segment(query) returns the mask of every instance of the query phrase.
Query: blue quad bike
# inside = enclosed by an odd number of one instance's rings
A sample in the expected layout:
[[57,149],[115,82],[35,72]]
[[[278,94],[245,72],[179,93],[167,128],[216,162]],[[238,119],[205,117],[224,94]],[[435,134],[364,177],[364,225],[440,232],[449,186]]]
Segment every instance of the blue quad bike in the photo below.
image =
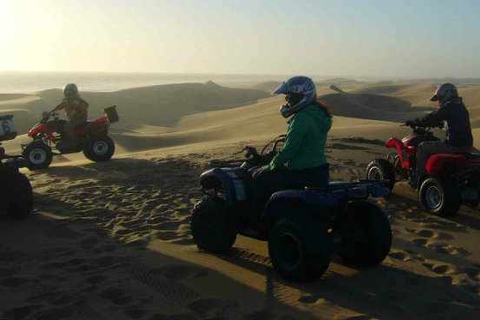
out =
[[31,212],[33,204],[33,194],[31,185],[27,177],[18,170],[27,166],[27,161],[21,156],[15,156],[7,155],[1,144],[2,141],[11,140],[16,138],[17,134],[14,130],[13,121],[13,116],[0,116],[0,213],[5,213],[10,217],[14,219],[21,219],[27,217]]
[[332,182],[324,189],[285,190],[273,194],[262,212],[256,212],[253,208],[252,169],[269,163],[284,142],[285,136],[280,136],[266,145],[259,154],[254,147],[246,147],[246,159],[241,163],[235,160],[220,164],[216,167],[203,173],[199,178],[205,197],[195,205],[191,219],[191,233],[198,248],[207,252],[222,254],[232,248],[238,234],[268,242],[269,255],[274,268],[282,277],[298,281],[312,281],[322,276],[328,268],[333,255],[337,253],[346,264],[361,267],[375,266],[381,263],[389,253],[392,242],[392,234],[389,220],[380,207],[365,200],[370,197],[380,197],[388,194],[389,190],[382,181]]

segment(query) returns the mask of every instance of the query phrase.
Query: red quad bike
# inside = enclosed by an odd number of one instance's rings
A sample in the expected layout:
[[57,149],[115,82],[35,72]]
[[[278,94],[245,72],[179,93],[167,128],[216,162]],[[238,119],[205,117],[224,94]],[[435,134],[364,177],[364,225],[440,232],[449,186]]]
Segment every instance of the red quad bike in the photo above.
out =
[[21,156],[13,156],[5,154],[5,150],[1,145],[1,141],[12,140],[18,135],[14,130],[13,123],[13,116],[9,115],[7,116],[0,116],[0,213],[5,213],[10,217],[14,219],[21,219],[26,217],[30,214],[33,204],[33,194],[31,185],[27,177],[19,171],[19,168],[26,166],[26,160]]
[[65,142],[65,138],[64,128],[67,122],[59,118],[57,112],[53,112],[44,113],[41,121],[27,133],[34,140],[27,145],[22,146],[23,150],[23,155],[27,161],[27,165],[30,170],[45,169],[49,167],[52,161],[52,157],[55,155],[77,153],[82,151],[87,159],[97,162],[109,161],[115,152],[115,146],[114,142],[108,135],[108,129],[110,124],[119,120],[115,105],[104,110],[105,114],[93,121],[89,121],[75,129],[77,144],[73,146]]
[[394,149],[395,152],[388,155],[387,159],[376,159],[369,163],[366,170],[367,179],[386,181],[387,187],[392,191],[396,180],[408,180],[411,186],[418,190],[419,200],[422,206],[427,212],[447,217],[455,215],[463,203],[475,208],[480,202],[480,153],[473,149],[469,152],[454,154],[435,154],[429,157],[425,165],[426,174],[418,179],[418,184],[415,177],[416,167],[416,154],[418,145],[425,141],[437,141],[441,140],[433,135],[431,127],[423,127],[415,125],[409,125],[414,132],[401,140],[394,138],[390,138],[385,145],[388,149]]

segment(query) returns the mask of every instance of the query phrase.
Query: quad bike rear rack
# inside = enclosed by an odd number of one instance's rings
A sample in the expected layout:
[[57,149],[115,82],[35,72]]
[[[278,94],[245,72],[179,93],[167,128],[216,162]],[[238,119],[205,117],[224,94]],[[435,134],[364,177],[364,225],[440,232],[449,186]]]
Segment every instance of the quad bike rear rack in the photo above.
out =
[[335,197],[343,197],[363,199],[367,198],[371,196],[375,198],[386,196],[390,193],[389,189],[385,185],[386,181],[360,180],[351,182],[337,181],[330,182],[326,188],[319,189],[315,189],[305,188],[305,190],[311,190],[323,194],[327,194],[331,195]]

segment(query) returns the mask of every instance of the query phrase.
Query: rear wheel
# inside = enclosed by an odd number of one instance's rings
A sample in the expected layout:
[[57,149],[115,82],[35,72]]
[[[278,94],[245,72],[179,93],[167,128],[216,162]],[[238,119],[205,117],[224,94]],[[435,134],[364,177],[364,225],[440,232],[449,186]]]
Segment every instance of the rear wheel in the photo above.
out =
[[194,241],[199,249],[214,253],[223,253],[231,249],[236,240],[238,225],[235,218],[229,214],[229,211],[225,202],[223,199],[217,198],[206,197],[195,205],[191,220],[191,231]]
[[1,201],[7,214],[14,219],[20,219],[24,218],[30,214],[33,204],[33,194],[31,185],[27,177],[15,169],[0,169],[0,179]]
[[102,162],[110,160],[113,155],[115,151],[115,144],[113,140],[108,136],[100,137],[89,138],[86,143],[83,152],[86,158],[92,161],[97,162]]
[[430,177],[422,182],[419,192],[419,200],[425,211],[442,216],[447,217],[456,215],[460,207],[462,202],[460,190],[457,183],[454,179],[441,179],[433,177]]
[[53,158],[53,154],[51,148],[47,145],[41,141],[33,141],[24,149],[23,154],[27,162],[27,166],[30,170],[34,170],[45,169],[49,167],[51,163]]
[[363,201],[357,201],[349,204],[345,212],[339,220],[337,227],[341,238],[341,242],[339,254],[343,260],[348,264],[366,267],[378,265],[383,261],[390,251],[392,240],[392,235],[390,223],[387,217],[379,207],[371,203]]
[[277,272],[285,278],[301,281],[312,281],[321,277],[329,267],[333,250],[333,238],[326,228],[319,226],[315,229],[313,225],[304,226],[287,218],[283,218],[275,223],[269,235],[269,243],[268,241],[269,254],[273,265]]
[[369,163],[366,169],[366,180],[384,181],[387,188],[392,192],[394,186],[396,181],[395,174],[395,169],[392,163],[391,163],[385,159],[376,159]]

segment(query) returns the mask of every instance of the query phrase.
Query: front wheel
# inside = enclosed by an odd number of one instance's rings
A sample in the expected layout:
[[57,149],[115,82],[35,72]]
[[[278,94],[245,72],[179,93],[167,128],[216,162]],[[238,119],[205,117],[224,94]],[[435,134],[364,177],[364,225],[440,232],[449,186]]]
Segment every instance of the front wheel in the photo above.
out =
[[395,174],[395,170],[394,166],[390,162],[385,159],[376,159],[369,163],[366,169],[366,179],[369,180],[381,181],[385,181],[385,185],[389,190],[391,194],[394,187],[396,180]]
[[275,223],[269,235],[268,247],[271,260],[276,271],[285,278],[300,281],[312,281],[321,277],[329,267],[333,250],[333,238],[326,228],[320,225],[316,229],[314,225],[304,225],[295,222],[287,218],[284,218]]
[[363,201],[356,201],[349,204],[337,223],[337,230],[341,238],[341,242],[339,254],[343,261],[350,265],[366,267],[378,265],[383,261],[390,251],[392,240],[392,233],[390,223],[387,217],[379,207],[371,203]]
[[86,141],[83,152],[86,158],[92,161],[97,162],[102,162],[107,161],[111,159],[115,152],[115,144],[113,140],[108,136],[98,137],[90,138]]
[[51,163],[53,158],[53,154],[51,148],[40,140],[31,142],[24,150],[23,155],[27,162],[27,166],[30,170],[34,170],[45,169],[49,167]]
[[0,201],[5,208],[7,215],[14,219],[22,219],[30,214],[33,204],[33,194],[31,185],[27,177],[15,169],[6,169],[4,168],[0,170],[0,188],[1,192],[0,197],[1,197]]
[[425,179],[421,186],[419,192],[419,200],[425,211],[442,216],[447,217],[456,215],[462,203],[461,194],[458,185],[454,179],[441,179],[433,177]]
[[224,253],[231,249],[235,242],[238,230],[238,225],[234,216],[230,214],[225,199],[206,197],[195,205],[191,219],[191,231],[194,241],[199,249],[214,253]]

